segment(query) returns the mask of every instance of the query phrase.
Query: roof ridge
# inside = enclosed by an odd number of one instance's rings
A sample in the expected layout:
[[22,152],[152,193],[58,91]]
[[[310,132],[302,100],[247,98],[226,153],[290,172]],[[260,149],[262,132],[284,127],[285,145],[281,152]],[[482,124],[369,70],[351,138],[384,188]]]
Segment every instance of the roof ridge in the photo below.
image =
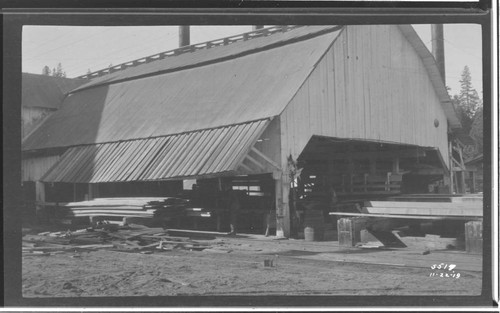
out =
[[219,46],[226,46],[237,42],[250,40],[256,38],[268,36],[280,32],[284,32],[301,27],[305,25],[285,25],[283,26],[275,26],[259,29],[253,31],[227,37],[220,38],[200,43],[185,46],[151,55],[123,63],[103,69],[75,77],[75,79],[90,79],[99,77],[129,68],[163,59],[167,57],[177,56],[182,54]]

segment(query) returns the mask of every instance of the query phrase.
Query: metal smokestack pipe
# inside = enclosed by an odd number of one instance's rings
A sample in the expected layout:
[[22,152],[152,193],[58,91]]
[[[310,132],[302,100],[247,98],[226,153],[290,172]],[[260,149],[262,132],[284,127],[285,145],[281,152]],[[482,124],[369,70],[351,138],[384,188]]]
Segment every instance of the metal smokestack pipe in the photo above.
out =
[[179,47],[190,45],[190,26],[179,26]]
[[446,84],[445,73],[445,66],[444,45],[443,24],[432,24],[431,27],[432,49],[432,53],[437,63],[438,68],[440,72],[444,83]]
[[264,27],[263,25],[254,25],[253,27],[252,25],[252,30],[255,31],[261,29],[265,28]]

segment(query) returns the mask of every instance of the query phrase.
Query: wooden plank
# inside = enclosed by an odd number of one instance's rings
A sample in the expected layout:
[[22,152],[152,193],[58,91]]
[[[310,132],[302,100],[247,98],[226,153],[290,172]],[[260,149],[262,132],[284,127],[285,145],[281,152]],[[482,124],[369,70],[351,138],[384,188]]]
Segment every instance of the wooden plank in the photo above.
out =
[[338,195],[381,195],[391,195],[400,194],[400,191],[398,190],[394,190],[388,191],[383,190],[379,191],[375,191],[357,192],[348,191],[344,192],[337,192]]
[[433,208],[440,209],[438,208],[449,209],[456,209],[460,208],[467,209],[482,209],[483,207],[481,203],[477,203],[473,202],[469,203],[457,203],[435,202],[414,202],[392,201],[367,201],[364,206],[371,207],[383,207],[388,208],[392,207],[401,208]]
[[431,216],[421,215],[423,216],[416,215],[412,215],[390,214],[381,214],[359,213],[333,212],[329,212],[329,215],[344,216],[359,216],[375,218],[388,218],[407,219],[430,220],[462,220],[467,221],[478,220],[482,220],[482,217],[478,217],[456,216]]
[[381,214],[394,214],[413,215],[444,216],[467,216],[482,217],[483,214],[482,209],[478,209],[474,210],[470,209],[461,209],[431,208],[407,208],[403,207],[399,208],[395,207],[364,207],[363,209],[366,213]]

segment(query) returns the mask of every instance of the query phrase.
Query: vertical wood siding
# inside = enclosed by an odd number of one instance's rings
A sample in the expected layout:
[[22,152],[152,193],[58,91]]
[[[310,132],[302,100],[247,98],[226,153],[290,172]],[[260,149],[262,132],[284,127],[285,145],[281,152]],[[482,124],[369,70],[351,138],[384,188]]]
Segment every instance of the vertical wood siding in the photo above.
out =
[[[281,125],[283,158],[290,154],[295,158],[299,156],[312,135],[318,135],[354,139],[365,139],[438,148],[444,160],[448,162],[447,137],[447,121],[440,103],[420,58],[400,31],[397,26],[348,26],[325,55],[281,115]],[[439,128],[433,126],[436,118],[439,122]]]
[[51,156],[32,158],[27,158],[22,160],[22,181],[37,181],[59,160],[60,156],[56,155],[55,156]]

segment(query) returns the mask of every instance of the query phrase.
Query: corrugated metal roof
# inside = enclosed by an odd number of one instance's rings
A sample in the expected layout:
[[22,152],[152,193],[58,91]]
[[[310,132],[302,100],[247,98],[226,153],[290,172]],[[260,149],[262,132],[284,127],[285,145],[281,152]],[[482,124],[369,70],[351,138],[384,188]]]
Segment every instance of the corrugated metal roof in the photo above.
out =
[[[312,71],[315,65],[341,31],[337,30],[308,39],[271,48],[262,51],[195,68],[107,85],[98,86],[75,93],[67,97],[63,107],[49,118],[38,130],[24,141],[22,150],[27,150],[81,145],[162,136],[178,133],[242,123],[276,116],[280,114]],[[203,52],[219,55],[230,45]],[[301,31],[324,30],[326,27],[304,27]],[[268,41],[272,36],[284,37],[293,35],[284,33],[262,38]],[[129,69],[136,71],[143,67],[155,65],[158,61],[138,67]],[[196,57],[196,53],[180,55],[183,60],[189,56]],[[246,48],[253,40],[240,43]]]
[[454,107],[438,68],[435,59],[411,25],[398,25],[400,29],[410,43],[421,58],[424,65],[428,73],[431,82],[441,103],[449,124],[452,129],[460,129],[462,126]]
[[22,107],[37,107],[58,109],[61,105],[66,94],[73,89],[89,81],[88,80],[80,79],[73,79],[26,73],[22,73]]
[[266,37],[262,37],[254,38],[244,41],[235,42],[225,46],[218,46],[206,49],[181,54],[174,57],[169,57],[162,60],[158,60],[135,67],[129,68],[94,79],[76,90],[104,84],[109,84],[117,81],[126,80],[147,75],[155,75],[167,71],[174,71],[183,69],[187,67],[196,67],[208,63],[218,62],[230,58],[234,58],[245,54],[254,53],[264,49],[268,49],[279,45],[283,45],[295,41],[302,40],[341,28],[341,26],[333,26],[304,26],[281,33],[273,34]]
[[141,181],[205,176],[231,172],[235,171],[251,147],[269,124],[269,119],[230,126],[191,132],[161,137],[74,147],[67,150],[60,159],[44,176],[41,180],[47,182],[60,182],[83,183]]

